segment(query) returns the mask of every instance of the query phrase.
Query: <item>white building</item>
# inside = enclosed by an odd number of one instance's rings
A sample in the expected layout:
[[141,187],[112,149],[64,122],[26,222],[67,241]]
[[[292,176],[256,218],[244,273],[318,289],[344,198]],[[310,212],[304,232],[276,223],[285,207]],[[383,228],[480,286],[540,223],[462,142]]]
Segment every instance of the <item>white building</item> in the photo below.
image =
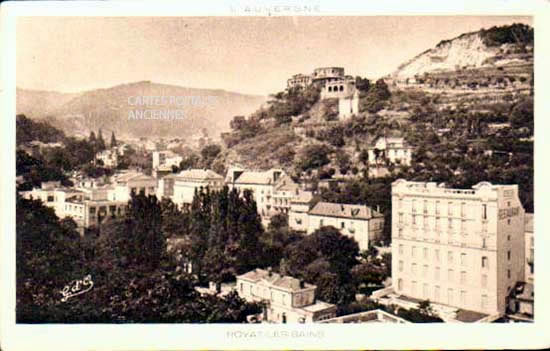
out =
[[242,192],[247,189],[251,191],[256,202],[257,206],[258,212],[262,218],[270,217],[273,214],[272,209],[273,203],[272,198],[279,178],[286,175],[282,169],[271,169],[267,171],[252,171],[234,170],[232,174],[228,174],[227,179],[231,188],[235,188]]
[[384,218],[382,214],[364,205],[356,205],[322,202],[318,202],[308,213],[307,233],[310,234],[316,230],[324,226],[332,226],[340,230],[342,234],[352,238],[357,242],[361,251],[368,249],[370,241],[380,238],[383,232]]
[[413,148],[407,144],[404,138],[397,138],[381,137],[375,142],[374,146],[368,148],[369,164],[373,164],[382,163],[386,160],[393,164],[409,165],[411,164]]
[[171,168],[173,166],[179,167],[179,166],[183,159],[181,156],[169,150],[163,151],[154,151],[152,154],[152,168],[157,169],[161,167]]
[[349,118],[354,115],[358,115],[359,111],[359,93],[357,89],[355,89],[354,93],[349,96],[339,98],[339,106],[338,104],[339,118],[341,120],[345,120]]
[[315,299],[315,294],[316,286],[289,276],[283,276],[270,270],[256,269],[236,277],[237,281],[236,289],[240,297],[250,302],[266,302],[267,304],[264,314],[263,320],[268,322],[283,323],[301,323],[314,322],[332,318],[336,316],[336,306],[325,302],[320,301]]
[[309,217],[308,212],[309,212],[313,196],[312,192],[308,191],[300,191],[299,194],[292,199],[290,208],[288,222],[290,228],[297,231],[301,231],[306,232],[308,229],[309,221]]
[[411,182],[401,179],[392,183],[392,274],[393,288],[398,294],[463,309],[489,314],[505,314],[507,296],[516,283],[524,279],[525,256],[524,211],[518,197],[518,185],[496,185],[486,182],[479,183],[470,190],[449,189],[435,183]]
[[116,168],[118,165],[118,156],[119,156],[116,149],[110,150],[112,149],[107,149],[96,154],[96,161],[101,161],[104,167],[109,168]]
[[131,198],[131,193],[139,194],[141,193],[147,196],[152,195],[156,195],[157,181],[155,178],[136,172],[127,172],[114,177],[113,185],[108,194],[108,201],[128,202]]
[[98,225],[108,219],[124,215],[127,207],[127,202],[123,201],[112,201],[108,199],[108,192],[113,189],[107,187],[97,188],[77,189],[62,187],[61,188],[59,182],[43,182],[41,188],[36,188],[30,191],[20,193],[24,198],[41,200],[45,206],[53,208],[56,214],[60,219],[69,217],[73,219],[79,228],[87,228]]
[[[179,206],[188,205],[192,203],[196,191],[208,188],[212,191],[217,191],[222,189],[224,185],[224,178],[220,175],[211,170],[195,169],[190,169],[181,172],[173,178],[173,190],[172,201]],[[171,179],[169,178],[163,182],[164,187],[163,191],[166,192],[166,185],[170,185]]]

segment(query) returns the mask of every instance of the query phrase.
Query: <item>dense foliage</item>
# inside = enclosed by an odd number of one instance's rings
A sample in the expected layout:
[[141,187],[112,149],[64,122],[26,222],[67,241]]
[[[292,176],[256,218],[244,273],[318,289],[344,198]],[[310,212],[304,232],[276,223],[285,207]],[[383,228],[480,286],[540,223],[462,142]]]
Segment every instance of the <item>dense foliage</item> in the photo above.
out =
[[494,26],[489,29],[480,31],[480,34],[484,44],[490,47],[495,46],[499,46],[503,44],[533,45],[534,37],[534,32],[533,28],[525,24],[515,23],[515,24],[504,26]]
[[[90,236],[82,239],[76,232],[73,220],[59,220],[51,209],[45,207],[38,201],[17,198],[17,321],[23,323],[152,323],[174,323],[245,322],[247,315],[258,313],[261,307],[255,304],[248,304],[234,293],[221,297],[211,295],[201,296],[194,289],[196,282],[194,277],[186,273],[177,260],[166,252],[163,231],[164,213],[156,198],[137,194],[129,203],[130,211],[125,219],[105,224],[98,237]],[[74,280],[81,279],[89,273],[94,286],[90,291],[62,302],[60,293],[64,286]]]

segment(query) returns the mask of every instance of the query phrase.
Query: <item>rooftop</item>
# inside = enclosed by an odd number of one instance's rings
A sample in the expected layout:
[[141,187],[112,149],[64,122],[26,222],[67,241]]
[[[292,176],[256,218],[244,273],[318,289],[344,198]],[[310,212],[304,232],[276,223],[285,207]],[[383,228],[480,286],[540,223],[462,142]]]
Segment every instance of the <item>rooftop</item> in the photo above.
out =
[[235,183],[246,184],[269,185],[274,183],[274,172],[278,172],[283,173],[282,170],[274,169],[266,171],[244,171],[238,178],[234,180]]
[[343,204],[323,202],[318,202],[309,212],[310,215],[314,215],[336,217],[355,219],[363,219],[367,220],[373,218],[380,217],[384,216],[382,214],[370,208],[365,205],[359,205]]
[[256,282],[263,280],[272,285],[283,289],[292,291],[299,290],[306,288],[315,288],[316,286],[311,284],[305,283],[302,287],[300,280],[296,278],[288,276],[284,276],[274,272],[257,268],[256,270],[250,271],[239,276],[236,278],[241,278],[249,280]]
[[181,178],[201,180],[211,179],[216,180],[221,180],[225,179],[222,176],[211,170],[201,169],[190,169],[182,171],[181,172],[177,174],[177,178]]

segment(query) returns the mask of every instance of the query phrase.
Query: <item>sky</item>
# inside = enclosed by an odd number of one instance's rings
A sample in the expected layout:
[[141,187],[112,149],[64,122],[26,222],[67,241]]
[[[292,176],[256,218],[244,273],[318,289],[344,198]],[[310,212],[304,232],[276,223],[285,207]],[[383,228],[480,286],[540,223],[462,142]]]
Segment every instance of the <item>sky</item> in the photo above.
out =
[[465,16],[387,17],[382,16],[362,17],[295,17],[20,17],[17,23],[16,65],[17,86],[21,88],[67,92],[78,92],[144,80],[195,88],[222,89],[239,93],[266,95],[283,90],[286,86],[286,79],[297,73],[310,74],[315,67],[333,66],[344,67],[347,74],[375,79],[393,72],[401,63],[434,46],[440,41],[483,28],[519,22],[533,25],[530,17]]

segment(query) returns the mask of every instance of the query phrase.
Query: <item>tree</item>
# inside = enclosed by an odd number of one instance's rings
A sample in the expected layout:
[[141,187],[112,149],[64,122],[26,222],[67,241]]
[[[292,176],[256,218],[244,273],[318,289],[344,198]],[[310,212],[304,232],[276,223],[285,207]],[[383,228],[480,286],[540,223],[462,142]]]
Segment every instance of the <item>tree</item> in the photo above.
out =
[[427,315],[432,316],[434,315],[434,312],[429,299],[427,300],[421,301],[418,306],[418,310],[423,313]]
[[298,163],[298,169],[301,171],[306,171],[312,169],[317,169],[322,167],[330,162],[328,156],[331,151],[327,145],[321,144],[316,144],[312,145],[307,145],[302,151],[300,160]]
[[113,130],[111,137],[110,147],[113,148],[117,146],[117,142],[114,131]]
[[157,268],[166,252],[166,243],[164,235],[162,233],[162,216],[161,207],[156,197],[152,195],[136,194],[133,193],[128,205],[124,229],[120,236],[126,236],[128,245],[128,249],[125,253],[128,259],[133,262],[142,262],[150,265]]
[[102,131],[100,128],[98,132],[97,143],[97,149],[98,151],[102,151],[106,149],[105,141],[104,140],[102,135]]
[[94,145],[95,145],[95,144],[97,140],[96,141],[96,136],[94,132],[92,131],[91,130],[88,140],[88,142]]
[[517,128],[521,128],[523,127],[528,128],[530,134],[532,135],[534,131],[534,120],[533,103],[533,99],[529,98],[525,98],[516,104],[511,110],[509,119],[512,127]]
[[332,303],[343,303],[351,301],[354,297],[355,289],[352,281],[351,268],[357,264],[357,257],[359,253],[358,244],[352,239],[343,235],[335,227],[322,227],[311,234],[289,245],[285,253],[285,258],[288,263],[288,267],[292,276],[299,277],[318,286],[318,295]]
[[361,92],[366,92],[369,90],[371,83],[370,85],[370,80],[366,78],[362,78],[358,76],[356,78],[356,88]]

